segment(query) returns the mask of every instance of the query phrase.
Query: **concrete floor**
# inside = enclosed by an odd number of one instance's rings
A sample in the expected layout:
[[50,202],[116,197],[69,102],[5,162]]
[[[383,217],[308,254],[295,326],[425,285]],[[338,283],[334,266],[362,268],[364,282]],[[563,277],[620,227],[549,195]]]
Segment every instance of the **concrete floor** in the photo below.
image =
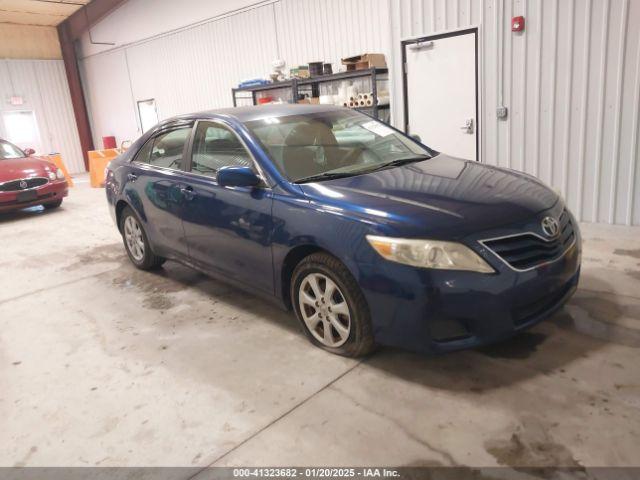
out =
[[58,466],[357,465],[528,465],[639,466],[640,462],[640,229],[583,225],[585,243],[583,277],[577,294],[563,312],[526,333],[497,346],[436,357],[427,357],[385,348],[363,361],[344,359],[313,348],[299,331],[295,318],[261,301],[172,262],[158,273],[141,273],[131,266],[106,209],[103,190],[89,189],[85,177],[58,211],[25,211],[0,218],[0,465]]

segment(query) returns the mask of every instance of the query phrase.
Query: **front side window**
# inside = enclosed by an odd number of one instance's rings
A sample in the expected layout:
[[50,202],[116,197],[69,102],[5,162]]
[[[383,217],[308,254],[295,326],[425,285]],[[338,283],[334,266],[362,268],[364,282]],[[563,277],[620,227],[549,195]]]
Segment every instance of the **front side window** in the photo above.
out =
[[181,128],[162,133],[150,140],[143,146],[135,157],[135,161],[161,167],[181,170],[183,163],[183,156],[185,145],[189,138],[191,131],[191,127]]
[[9,159],[22,158],[26,156],[19,148],[8,142],[0,140],[0,159]]
[[194,138],[191,171],[200,174],[210,176],[215,176],[217,171],[221,168],[227,166],[241,166],[252,167],[253,163],[249,154],[236,135],[226,127],[218,124],[206,122],[199,122]]
[[407,137],[384,124],[358,112],[346,110],[335,110],[308,114],[273,117],[247,122],[246,125],[262,144],[276,166],[288,178],[294,182],[302,182],[356,175],[397,165],[431,158],[432,153]]

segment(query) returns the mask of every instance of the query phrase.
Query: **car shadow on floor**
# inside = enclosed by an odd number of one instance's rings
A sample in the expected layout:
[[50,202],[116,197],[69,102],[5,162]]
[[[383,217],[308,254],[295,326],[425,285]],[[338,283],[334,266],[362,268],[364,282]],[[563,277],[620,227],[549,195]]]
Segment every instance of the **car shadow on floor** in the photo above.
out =
[[54,209],[46,209],[42,206],[39,205],[20,210],[8,212],[0,213],[0,224],[7,223],[24,220],[28,220],[37,217],[54,214],[58,211],[64,208],[64,206]]
[[112,280],[113,285],[125,288],[134,288],[143,294],[142,307],[161,311],[168,310],[175,304],[171,299],[171,294],[190,289],[204,296],[211,304],[223,303],[232,310],[236,310],[238,314],[231,317],[255,317],[256,321],[266,320],[285,330],[302,333],[298,322],[292,313],[279,308],[276,304],[229,284],[210,277],[191,268],[175,262],[167,262],[162,268],[151,271],[140,271],[131,265],[122,247],[122,254],[118,256],[123,265]]

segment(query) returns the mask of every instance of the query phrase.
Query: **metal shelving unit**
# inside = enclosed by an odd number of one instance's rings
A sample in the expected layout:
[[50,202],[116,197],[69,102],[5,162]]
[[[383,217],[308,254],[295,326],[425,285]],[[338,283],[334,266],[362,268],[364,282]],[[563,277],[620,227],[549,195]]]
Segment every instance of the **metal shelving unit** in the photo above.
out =
[[377,105],[378,100],[379,82],[388,82],[388,68],[373,68],[363,70],[356,70],[327,75],[317,76],[305,79],[295,79],[256,86],[232,89],[233,105],[238,106],[240,100],[245,100],[244,104],[257,105],[259,98],[273,95],[276,91],[280,90],[284,93],[279,97],[290,103],[297,103],[301,95],[307,94],[311,97],[318,97],[322,94],[322,90],[337,90],[332,85],[345,81],[358,81],[364,84],[369,83],[374,101],[371,107],[359,107],[353,109],[363,111],[370,114],[374,117],[388,122],[389,105]]

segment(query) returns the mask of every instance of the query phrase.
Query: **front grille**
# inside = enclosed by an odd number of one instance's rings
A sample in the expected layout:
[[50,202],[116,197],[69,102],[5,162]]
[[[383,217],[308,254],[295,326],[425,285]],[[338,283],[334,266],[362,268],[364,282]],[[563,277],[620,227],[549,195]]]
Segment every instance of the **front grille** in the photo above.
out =
[[481,242],[515,270],[528,270],[561,257],[575,241],[575,231],[568,213],[565,209],[559,218],[560,234],[554,239],[546,240],[539,236],[532,233],[525,233],[496,239],[486,240]]
[[[19,179],[6,182],[0,184],[0,191],[8,192],[9,191],[19,191],[38,187],[47,184],[49,180],[44,177],[33,177],[31,178]],[[26,185],[21,186],[21,182],[24,182]]]

